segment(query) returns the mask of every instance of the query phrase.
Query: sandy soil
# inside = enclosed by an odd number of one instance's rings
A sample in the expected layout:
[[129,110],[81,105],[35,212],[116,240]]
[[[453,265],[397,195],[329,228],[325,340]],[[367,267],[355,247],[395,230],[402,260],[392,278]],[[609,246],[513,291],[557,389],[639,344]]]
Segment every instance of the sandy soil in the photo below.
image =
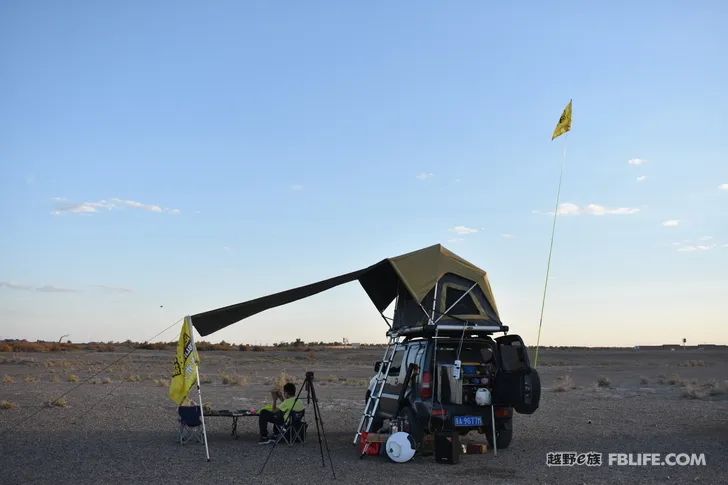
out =
[[[273,381],[282,370],[301,378],[306,370],[314,370],[328,440],[338,480],[349,483],[411,483],[538,482],[550,483],[677,482],[725,483],[728,472],[728,389],[721,384],[728,378],[728,352],[721,350],[643,351],[599,350],[542,350],[540,371],[544,389],[540,409],[532,416],[515,416],[513,444],[497,455],[466,455],[457,466],[437,465],[431,456],[417,456],[407,464],[395,464],[382,457],[360,459],[351,441],[360,416],[366,384],[374,361],[381,357],[379,348],[306,352],[205,352],[201,369],[205,401],[217,408],[234,409],[256,407],[266,400]],[[74,376],[82,381],[123,354],[119,352],[0,353],[0,399],[16,405],[14,409],[0,409],[0,483],[20,483],[233,482],[279,483],[286,480],[307,483],[331,481],[331,470],[322,467],[314,432],[304,446],[278,447],[262,476],[255,476],[269,449],[256,444],[257,422],[253,419],[241,420],[238,441],[230,437],[230,418],[209,418],[210,464],[204,460],[204,446],[176,444],[176,407],[165,395],[171,352],[140,350],[67,396],[68,407],[43,408],[37,415],[17,426],[18,421],[42,408],[43,403],[74,387]],[[608,466],[607,453],[705,453],[707,466]],[[550,451],[602,452],[605,463],[600,467],[546,467],[546,453]],[[567,375],[576,388],[558,392]],[[241,384],[222,384],[223,376],[238,377]],[[596,380],[604,375],[612,384],[599,388]],[[471,432],[470,440],[484,442],[483,437]]]

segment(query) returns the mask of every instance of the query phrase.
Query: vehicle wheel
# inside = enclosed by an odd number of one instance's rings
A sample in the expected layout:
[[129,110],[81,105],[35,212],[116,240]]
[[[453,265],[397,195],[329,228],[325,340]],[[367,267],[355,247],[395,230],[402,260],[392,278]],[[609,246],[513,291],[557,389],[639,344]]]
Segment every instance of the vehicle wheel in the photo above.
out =
[[419,448],[422,442],[424,433],[423,427],[417,419],[415,412],[411,407],[406,407],[401,413],[400,415],[405,418],[404,431],[410,434],[415,442],[417,448]]
[[[500,422],[496,421],[496,443],[498,449],[504,449],[508,447],[512,439],[513,430],[512,425],[512,419],[508,419]],[[491,448],[493,447],[493,435],[491,429],[484,429],[486,437],[488,443]]]

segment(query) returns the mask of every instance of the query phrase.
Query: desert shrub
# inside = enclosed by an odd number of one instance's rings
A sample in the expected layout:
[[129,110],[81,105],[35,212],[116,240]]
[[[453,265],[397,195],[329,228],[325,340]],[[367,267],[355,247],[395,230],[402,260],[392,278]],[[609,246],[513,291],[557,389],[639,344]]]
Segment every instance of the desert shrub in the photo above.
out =
[[26,376],[23,380],[27,383],[36,383],[39,381],[37,377],[35,376]]
[[274,388],[282,393],[284,385],[289,382],[293,383],[297,382],[294,376],[288,374],[286,371],[282,371],[274,381]]
[[6,374],[6,375],[3,376],[2,381],[5,384],[10,384],[15,383],[15,379],[11,376]]
[[44,406],[49,408],[54,407],[58,407],[65,408],[69,406],[69,405],[68,401],[64,398],[60,398],[58,399],[44,402]]
[[689,384],[682,390],[682,397],[690,399],[704,399],[709,395],[708,391],[700,386],[692,385],[694,384]]
[[235,375],[224,373],[221,374],[222,384],[227,385],[238,385],[243,386],[248,384],[249,380],[247,376]]
[[169,381],[166,379],[162,379],[154,379],[153,381],[155,385],[162,387],[168,387],[169,385]]
[[201,376],[200,378],[200,382],[203,384],[209,384],[213,382],[213,380],[211,377],[207,376]]
[[1,400],[0,403],[0,409],[7,410],[16,408],[17,406],[16,404],[10,401],[6,400]]
[[255,352],[261,352],[265,351],[265,347],[257,345],[255,345],[252,347],[252,351]]
[[610,379],[605,376],[599,376],[597,379],[597,385],[600,387],[610,387],[611,383]]
[[11,352],[13,351],[13,347],[11,345],[3,343],[4,344],[0,344],[0,352]]
[[113,380],[109,377],[104,377],[101,381],[102,384],[109,384],[113,382]]
[[647,378],[643,376],[641,377],[640,378],[640,383],[641,385],[645,385],[649,384],[649,382]]
[[142,381],[142,379],[139,375],[135,374],[130,374],[132,375],[128,375],[123,379],[127,382],[138,382]]
[[728,393],[728,380],[721,383],[714,381],[709,382],[707,386],[708,390],[708,394],[712,396],[716,396]]
[[572,378],[569,374],[564,376],[560,376],[557,380],[557,382],[554,388],[554,392],[564,392],[575,389],[576,387]]
[[686,361],[678,364],[679,366],[686,367],[706,367],[706,362],[702,360],[688,360]]
[[79,381],[79,377],[77,375],[73,374],[69,374],[67,378],[68,382],[77,382]]
[[672,376],[667,380],[668,384],[673,385],[684,385],[687,383],[678,375],[676,374]]

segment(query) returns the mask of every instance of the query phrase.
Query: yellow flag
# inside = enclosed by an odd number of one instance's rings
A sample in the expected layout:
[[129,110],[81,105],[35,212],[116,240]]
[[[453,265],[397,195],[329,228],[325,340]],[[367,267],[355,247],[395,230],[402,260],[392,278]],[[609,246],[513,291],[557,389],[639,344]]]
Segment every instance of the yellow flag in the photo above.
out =
[[555,128],[552,136],[552,140],[563,134],[571,130],[572,112],[572,101],[570,100],[563,112]]
[[190,390],[197,380],[197,372],[196,367],[199,362],[199,357],[192,338],[192,329],[191,320],[188,315],[184,320],[177,347],[176,357],[174,363],[174,369],[169,389],[169,397],[179,405],[181,405],[187,397]]

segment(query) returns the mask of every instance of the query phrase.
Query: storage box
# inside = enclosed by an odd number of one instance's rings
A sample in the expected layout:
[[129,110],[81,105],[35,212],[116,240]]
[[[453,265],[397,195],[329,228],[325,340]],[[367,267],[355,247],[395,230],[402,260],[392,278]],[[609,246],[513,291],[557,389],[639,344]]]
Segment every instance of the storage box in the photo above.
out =
[[440,432],[435,434],[434,447],[435,445],[435,461],[439,463],[451,464],[455,464],[459,463],[462,450],[457,432]]
[[488,449],[487,444],[481,443],[468,443],[466,449],[466,454],[483,454],[487,453]]
[[370,443],[366,450],[366,454],[372,456],[378,456],[382,451],[389,436],[390,435],[364,432],[361,435],[359,442],[359,450],[362,454],[367,443]]

